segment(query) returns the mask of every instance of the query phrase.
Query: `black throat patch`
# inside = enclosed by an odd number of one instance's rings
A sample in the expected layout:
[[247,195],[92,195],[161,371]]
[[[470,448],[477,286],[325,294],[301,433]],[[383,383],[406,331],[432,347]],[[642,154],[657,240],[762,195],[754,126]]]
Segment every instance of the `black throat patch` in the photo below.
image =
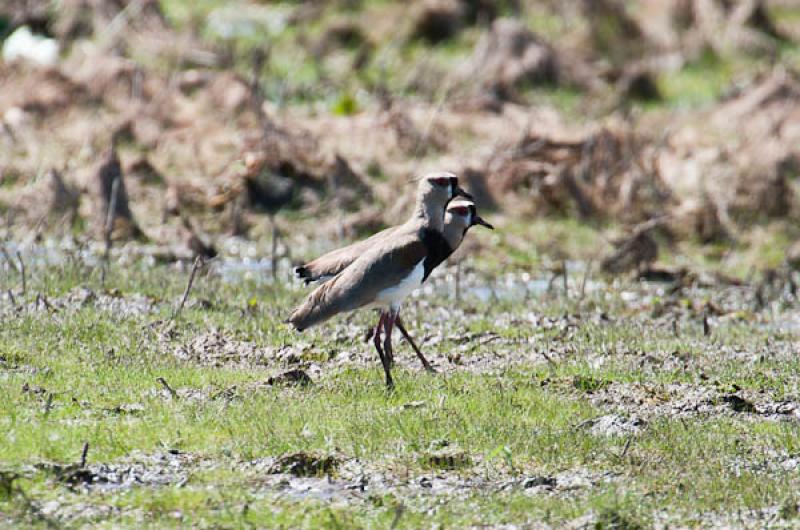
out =
[[449,245],[443,235],[437,231],[429,229],[425,229],[422,235],[422,239],[427,251],[427,254],[424,261],[424,273],[423,282],[426,280],[432,271],[452,254],[453,250]]

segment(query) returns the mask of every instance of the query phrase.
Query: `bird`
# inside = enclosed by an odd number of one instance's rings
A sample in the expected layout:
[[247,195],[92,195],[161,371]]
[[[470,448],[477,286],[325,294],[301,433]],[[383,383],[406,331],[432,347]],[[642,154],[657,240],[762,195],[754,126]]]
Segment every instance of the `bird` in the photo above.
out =
[[[468,230],[473,226],[479,225],[494,230],[493,226],[478,215],[474,200],[458,198],[453,200],[447,205],[444,222],[443,237],[440,248],[435,251],[431,261],[431,266],[433,270],[446,260],[459,248]],[[406,329],[398,313],[395,321],[395,325],[410,345],[426,370],[436,372],[427,360]],[[389,364],[393,365],[393,358],[389,357]]]
[[[405,225],[400,225],[385,229],[363,240],[329,252],[305,264],[295,267],[294,272],[297,279],[303,280],[307,284],[325,282],[338,274],[352,263],[358,257],[371,247],[390,237]],[[477,224],[493,229],[491,225],[477,215],[476,206],[473,200],[464,198],[455,200],[448,204],[445,215],[445,230],[444,234],[450,249],[442,260],[438,261],[437,266],[457,249],[468,229]]]
[[[385,238],[390,237],[399,227],[392,227],[363,240],[330,252],[305,265],[295,268],[296,274],[308,284],[314,282],[322,283],[332,278],[343,270],[365,251]],[[475,202],[469,199],[459,198],[451,201],[446,208],[443,233],[444,239],[442,248],[436,250],[432,258],[432,268],[435,268],[444,261],[458,249],[469,228],[478,224],[492,230],[494,227],[478,215]],[[426,370],[435,372],[405,327],[399,314],[395,321],[395,325],[410,345]],[[370,328],[365,340],[371,339],[375,329]],[[394,358],[389,358],[391,366]]]
[[[493,226],[478,215],[475,201],[468,199],[459,198],[451,201],[446,207],[443,235],[444,239],[442,248],[437,250],[432,260],[433,269],[451,256],[459,247],[470,228],[476,225],[480,225],[493,230]],[[312,281],[324,282],[340,272],[356,259],[356,257],[368,247],[365,243],[369,242],[371,238],[334,251],[319,258],[315,262],[322,259],[331,254],[337,254],[327,262],[324,274],[312,280],[306,279],[308,283]],[[427,360],[422,352],[406,329],[399,314],[395,321],[395,325],[410,345],[426,370],[436,372]],[[366,340],[371,339],[375,329],[371,328],[366,335]],[[393,227],[384,232],[392,233],[398,227]],[[389,358],[391,366],[394,358]]]
[[[426,280],[434,267],[443,261],[445,208],[450,200],[457,196],[473,198],[458,185],[458,178],[450,172],[436,172],[424,176],[418,182],[415,208],[409,220],[383,237],[373,239],[371,244],[360,251],[359,255],[332,278],[315,288],[299,306],[293,310],[286,321],[299,332],[328,320],[339,313],[373,307],[380,309],[380,317],[375,329],[373,341],[383,366],[387,388],[394,388],[390,361],[393,357],[391,339],[392,331],[403,300]],[[385,335],[382,347],[380,337],[382,329]]]
[[398,225],[383,230],[365,239],[331,251],[305,264],[295,267],[294,271],[296,278],[304,281],[306,285],[313,283],[321,283],[334,277],[348,266],[365,251],[387,238],[404,225]]

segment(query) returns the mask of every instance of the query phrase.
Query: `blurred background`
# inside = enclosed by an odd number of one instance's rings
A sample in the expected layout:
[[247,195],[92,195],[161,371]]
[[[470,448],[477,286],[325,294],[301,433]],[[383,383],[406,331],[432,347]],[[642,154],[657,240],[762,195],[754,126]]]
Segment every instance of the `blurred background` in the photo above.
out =
[[596,261],[610,274],[632,271],[643,276],[674,275],[709,267],[736,277],[800,266],[798,187],[800,168],[800,3],[795,0],[466,0],[285,2],[201,0],[3,0],[0,7],[0,227],[6,245],[71,244],[135,248],[161,261],[247,252],[276,258],[287,276],[290,264],[404,219],[413,196],[410,179],[428,170],[453,170],[475,194],[481,214],[500,229],[471,235],[464,252],[474,252],[488,268],[532,269],[567,260]]

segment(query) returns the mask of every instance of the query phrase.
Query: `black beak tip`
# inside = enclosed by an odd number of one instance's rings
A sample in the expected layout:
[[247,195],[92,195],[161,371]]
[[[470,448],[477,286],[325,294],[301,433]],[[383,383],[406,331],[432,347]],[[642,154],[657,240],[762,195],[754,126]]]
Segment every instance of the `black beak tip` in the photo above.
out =
[[474,200],[474,197],[459,186],[457,187],[456,187],[454,196],[458,196],[466,198],[470,200]]
[[476,217],[473,224],[475,224],[483,226],[491,230],[494,230],[494,226],[486,221],[480,217]]

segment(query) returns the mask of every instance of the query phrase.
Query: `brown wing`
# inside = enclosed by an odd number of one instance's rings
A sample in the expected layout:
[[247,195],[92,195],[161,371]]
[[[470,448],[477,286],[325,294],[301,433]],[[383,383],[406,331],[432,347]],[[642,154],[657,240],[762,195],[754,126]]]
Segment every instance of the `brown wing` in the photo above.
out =
[[361,255],[375,245],[394,233],[399,227],[391,227],[375,234],[366,239],[332,251],[325,254],[295,269],[296,277],[304,279],[308,283],[332,277],[339,273],[351,264]]
[[374,302],[377,294],[400,283],[427,255],[426,245],[416,236],[407,235],[370,248],[333,279],[317,287],[300,306],[294,310],[287,321],[297,329],[302,330],[322,322],[339,313],[354,310]]

